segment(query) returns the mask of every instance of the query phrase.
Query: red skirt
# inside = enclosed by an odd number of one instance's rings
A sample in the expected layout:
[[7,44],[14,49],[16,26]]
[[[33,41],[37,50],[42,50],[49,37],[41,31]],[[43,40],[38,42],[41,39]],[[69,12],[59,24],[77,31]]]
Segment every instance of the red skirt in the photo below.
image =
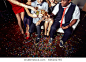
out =
[[12,9],[15,14],[19,13],[24,12],[24,8],[15,4],[14,4],[10,2],[11,6],[12,4]]
[[16,7],[13,7],[12,9],[15,14],[19,13],[24,12],[24,8],[22,7],[18,7],[20,6]]

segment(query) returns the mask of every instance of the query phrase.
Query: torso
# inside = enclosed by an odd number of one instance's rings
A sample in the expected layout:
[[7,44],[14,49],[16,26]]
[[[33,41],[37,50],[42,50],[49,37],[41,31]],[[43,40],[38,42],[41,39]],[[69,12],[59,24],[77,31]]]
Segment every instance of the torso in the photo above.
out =
[[48,14],[51,14],[53,10],[56,5],[55,3],[50,6],[52,7],[48,7]]
[[52,6],[48,8],[48,14],[51,14],[55,6]]
[[[25,16],[29,17],[28,16],[28,15],[26,11],[25,12]],[[31,13],[31,9],[28,9],[30,13]]]

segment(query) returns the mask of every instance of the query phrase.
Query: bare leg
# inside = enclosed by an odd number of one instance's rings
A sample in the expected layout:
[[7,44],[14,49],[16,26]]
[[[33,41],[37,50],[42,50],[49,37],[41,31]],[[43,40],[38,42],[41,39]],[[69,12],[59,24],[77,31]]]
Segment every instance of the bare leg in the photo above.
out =
[[29,31],[28,33],[29,29],[29,25],[27,25],[27,31],[26,29],[27,37],[29,37]]
[[[23,22],[24,25],[24,14],[26,13],[22,12],[19,14],[21,15],[21,19]],[[24,35],[24,30],[23,33]]]
[[28,28],[26,23],[26,34],[28,32]]
[[24,12],[19,13],[21,14],[21,18],[24,24]]
[[22,34],[24,34],[21,24],[21,18],[19,13],[15,15],[17,16],[16,17],[18,21],[18,24],[20,28]]
[[44,35],[47,35],[47,31],[48,25],[48,21],[45,21],[45,31]]
[[50,28],[51,30],[51,25],[53,24],[53,20],[50,20],[48,28],[47,36],[49,36]]

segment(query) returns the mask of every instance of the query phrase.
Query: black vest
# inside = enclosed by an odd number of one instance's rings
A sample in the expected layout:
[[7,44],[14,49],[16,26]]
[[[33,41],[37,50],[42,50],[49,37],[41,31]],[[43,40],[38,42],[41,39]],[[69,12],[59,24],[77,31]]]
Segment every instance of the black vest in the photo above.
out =
[[[72,18],[75,8],[76,5],[72,3],[71,4],[71,5],[68,10],[66,14],[65,15],[65,24],[69,24]],[[58,23],[61,19],[63,14],[64,8],[63,9],[60,2],[59,9],[59,10],[56,16],[55,21],[57,22],[58,20]]]

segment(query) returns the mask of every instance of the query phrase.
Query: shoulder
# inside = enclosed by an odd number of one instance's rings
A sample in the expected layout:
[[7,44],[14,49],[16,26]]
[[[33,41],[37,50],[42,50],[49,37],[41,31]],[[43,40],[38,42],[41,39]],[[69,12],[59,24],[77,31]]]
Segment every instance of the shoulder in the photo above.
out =
[[79,9],[79,8],[76,4],[76,8]]
[[73,6],[75,6],[77,5],[71,2],[72,7]]
[[48,3],[47,2],[43,2],[44,5],[48,5]]
[[61,3],[62,2],[58,2],[55,6],[59,6]]
[[31,3],[31,6],[35,6],[36,5],[36,1],[35,1]]
[[76,4],[72,3],[70,4],[76,8],[74,9],[79,9],[79,8]]
[[36,4],[36,1],[33,1],[35,2],[31,2],[34,4]]
[[59,2],[53,7],[60,7],[58,6],[62,3]]
[[80,11],[79,7],[76,5],[75,9],[76,11]]

